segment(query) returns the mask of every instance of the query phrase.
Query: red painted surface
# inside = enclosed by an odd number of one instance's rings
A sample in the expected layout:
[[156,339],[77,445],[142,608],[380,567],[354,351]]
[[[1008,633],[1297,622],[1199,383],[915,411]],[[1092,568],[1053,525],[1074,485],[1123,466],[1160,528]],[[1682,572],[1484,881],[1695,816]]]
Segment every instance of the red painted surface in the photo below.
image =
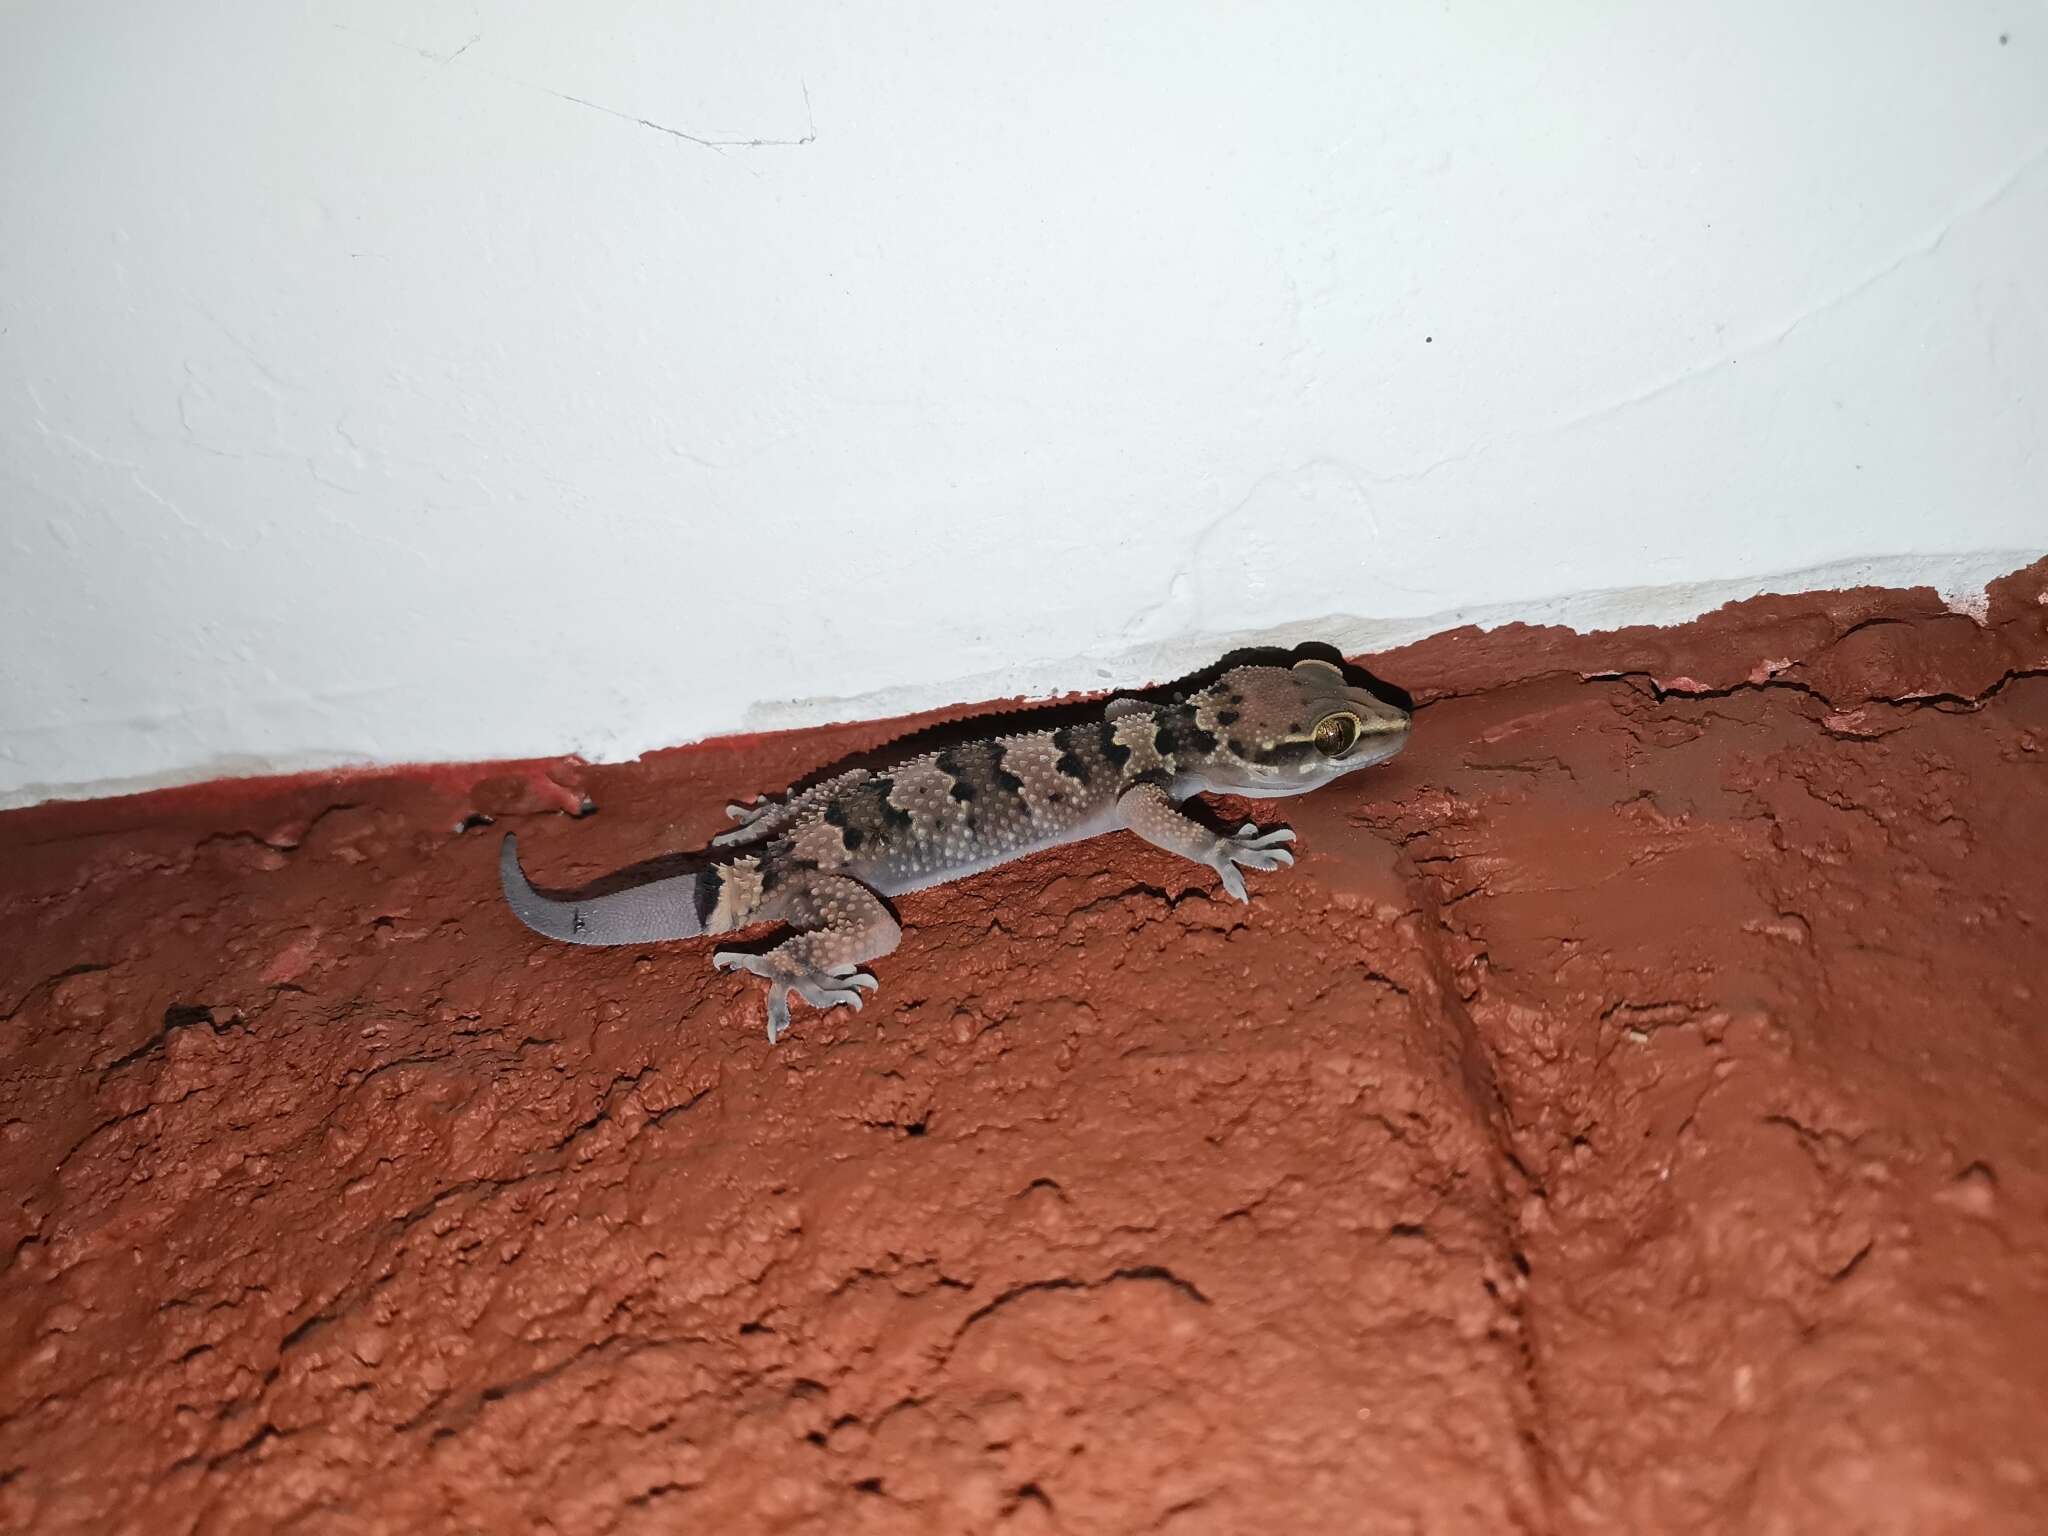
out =
[[2033,1530],[2048,1528],[2048,894],[2048,565],[2003,582],[1981,627],[1917,592],[1759,600],[1670,631],[1452,634],[1373,662],[1424,703],[1406,756],[1316,797],[1257,808],[1299,829],[1300,865],[1255,881],[1249,909],[1217,900],[1210,877],[1127,838],[1069,848],[899,903],[907,933],[864,1014],[809,1013],[771,1050],[750,981],[710,970],[705,944],[587,951],[538,941],[501,911],[492,870],[498,832],[517,827],[535,877],[562,885],[705,840],[731,796],[772,788],[895,734],[902,722],[717,743],[620,767],[526,764],[201,788],[0,816],[0,1528],[43,1531],[1442,1531]]

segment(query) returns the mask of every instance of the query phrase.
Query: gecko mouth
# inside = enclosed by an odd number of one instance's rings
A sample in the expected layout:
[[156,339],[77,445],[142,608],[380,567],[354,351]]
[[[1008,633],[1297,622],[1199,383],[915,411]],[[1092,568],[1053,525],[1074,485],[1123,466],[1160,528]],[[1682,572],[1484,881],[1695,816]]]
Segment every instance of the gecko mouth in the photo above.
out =
[[1368,766],[1383,762],[1397,755],[1406,745],[1413,721],[1405,717],[1397,720],[1378,722],[1368,725],[1344,759],[1346,768]]

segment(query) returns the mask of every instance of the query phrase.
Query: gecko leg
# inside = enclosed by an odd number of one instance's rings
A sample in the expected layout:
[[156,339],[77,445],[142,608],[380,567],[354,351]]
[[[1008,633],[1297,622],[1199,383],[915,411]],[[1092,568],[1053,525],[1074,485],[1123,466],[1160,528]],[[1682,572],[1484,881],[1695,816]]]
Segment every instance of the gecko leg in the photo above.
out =
[[822,804],[838,791],[868,776],[862,769],[850,771],[782,799],[767,795],[759,796],[750,801],[736,801],[727,805],[726,812],[736,825],[713,836],[709,842],[716,847],[744,846],[760,842],[787,828],[804,812]]
[[767,1034],[772,1044],[790,1027],[788,996],[793,993],[820,1010],[843,1004],[858,1010],[863,1002],[862,988],[873,990],[878,984],[859,964],[895,950],[901,929],[878,895],[857,881],[844,875],[823,875],[794,886],[782,898],[780,915],[798,932],[762,954],[721,949],[711,957],[718,970],[746,970],[768,981]]
[[756,797],[751,803],[734,802],[727,805],[726,812],[736,825],[710,838],[711,846],[744,845],[764,840],[787,819],[787,805],[766,795]]
[[1285,827],[1262,833],[1254,824],[1245,823],[1235,835],[1220,836],[1179,810],[1161,785],[1147,783],[1133,787],[1118,800],[1118,813],[1124,825],[1154,846],[1215,869],[1228,893],[1241,902],[1250,898],[1238,866],[1269,871],[1293,863],[1293,853],[1282,845],[1293,840],[1295,833]]

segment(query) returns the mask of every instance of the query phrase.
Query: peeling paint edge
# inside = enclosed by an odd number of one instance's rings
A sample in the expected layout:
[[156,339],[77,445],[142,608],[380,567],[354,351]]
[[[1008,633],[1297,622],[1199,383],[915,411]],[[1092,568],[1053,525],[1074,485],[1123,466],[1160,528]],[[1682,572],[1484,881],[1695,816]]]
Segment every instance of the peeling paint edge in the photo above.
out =
[[[1193,672],[1228,651],[1249,646],[1289,646],[1309,640],[1329,642],[1353,657],[1376,654],[1467,626],[1486,631],[1513,624],[1563,627],[1585,635],[1641,626],[1669,627],[1751,598],[1870,588],[1898,590],[1932,589],[1949,610],[1982,622],[1988,611],[1987,585],[2048,556],[2048,548],[1858,558],[1785,572],[1703,582],[1607,589],[1454,608],[1422,616],[1382,619],[1340,614],[1264,628],[1205,633],[1099,654],[1038,662],[936,682],[756,704],[727,726],[684,742],[656,740],[618,742],[599,752],[569,741],[556,754],[522,750],[501,755],[505,760],[542,761],[574,756],[593,763],[628,762],[652,752],[739,736],[909,715],[973,700],[1045,699],[1151,685]],[[229,779],[381,772],[421,766],[361,753],[323,750],[291,754],[221,756],[160,773],[63,784],[32,784],[0,792],[0,812],[46,803],[116,797]]]
[[1864,558],[1782,573],[1705,582],[1602,590],[1452,609],[1414,618],[1375,619],[1339,614],[1267,628],[1212,633],[1073,660],[971,675],[940,685],[903,686],[843,697],[819,697],[755,705],[737,725],[740,732],[758,732],[913,714],[970,699],[1039,698],[1147,686],[1188,674],[1236,648],[1327,641],[1353,657],[1374,655],[1468,626],[1485,632],[1511,624],[1563,627],[1585,635],[1641,626],[1666,627],[1686,623],[1734,602],[1770,595],[1785,596],[1866,588],[1905,590],[1932,588],[1948,609],[1982,622],[1988,612],[1987,585],[2048,555],[2048,549]]

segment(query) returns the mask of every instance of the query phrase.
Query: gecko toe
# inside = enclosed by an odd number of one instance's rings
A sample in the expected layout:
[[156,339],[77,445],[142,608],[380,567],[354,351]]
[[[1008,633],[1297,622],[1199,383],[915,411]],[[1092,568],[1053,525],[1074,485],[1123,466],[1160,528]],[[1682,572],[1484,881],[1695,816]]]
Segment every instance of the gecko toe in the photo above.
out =
[[[766,1004],[768,1038],[771,1044],[777,1043],[787,1033],[791,1023],[789,997],[794,995],[813,1007],[823,1010],[842,1005],[858,1010],[864,1001],[863,995],[856,987],[841,985],[826,985],[818,974],[791,975],[771,967],[756,970],[768,980]],[[754,960],[760,957],[746,956],[740,959]],[[736,968],[753,969],[757,967],[741,965]]]
[[777,1044],[790,1026],[790,1017],[784,988],[780,984],[771,986],[767,1004],[767,1037],[771,1045]]
[[728,846],[758,842],[772,830],[775,823],[767,818],[784,807],[763,795],[750,802],[731,802],[724,809],[735,825],[711,837],[710,844],[715,847]]
[[850,984],[827,985],[818,980],[804,979],[793,984],[795,992],[812,1006],[821,1010],[843,1005],[859,1011],[865,1000],[864,995],[858,987]]
[[1248,827],[1233,840],[1240,847],[1266,849],[1277,847],[1293,841],[1295,836],[1293,829],[1282,827],[1263,833],[1257,833],[1255,828]]

